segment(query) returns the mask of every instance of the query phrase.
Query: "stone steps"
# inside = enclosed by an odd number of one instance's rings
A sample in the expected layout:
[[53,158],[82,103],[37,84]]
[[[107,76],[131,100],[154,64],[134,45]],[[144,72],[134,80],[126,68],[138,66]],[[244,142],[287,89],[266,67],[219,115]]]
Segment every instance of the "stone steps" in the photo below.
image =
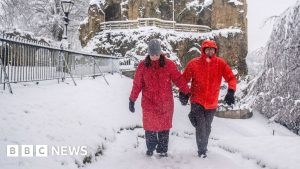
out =
[[224,118],[237,119],[247,119],[252,117],[253,115],[253,113],[247,109],[243,109],[245,110],[231,110],[221,111],[217,111],[215,114],[216,117]]

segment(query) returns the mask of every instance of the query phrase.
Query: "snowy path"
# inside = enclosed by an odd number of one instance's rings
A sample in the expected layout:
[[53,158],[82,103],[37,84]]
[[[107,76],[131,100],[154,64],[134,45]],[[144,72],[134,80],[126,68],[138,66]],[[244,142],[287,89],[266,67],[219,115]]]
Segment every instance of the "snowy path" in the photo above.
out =
[[[145,148],[144,132],[143,128],[126,129],[141,125],[141,117],[140,98],[136,104],[136,113],[132,114],[128,110],[128,98],[132,83],[132,80],[125,77],[122,78],[118,74],[106,76],[110,84],[108,87],[102,77],[92,80],[87,79],[77,80],[78,86],[74,87],[69,79],[66,83],[56,84],[56,81],[42,82],[38,85],[32,84],[13,84],[14,96],[5,91],[0,91],[0,158],[0,167],[6,169],[32,169],[49,168],[74,169],[82,166],[87,169],[106,169],[111,168],[118,169],[138,169],[143,168],[150,169],[155,168],[174,169],[195,168],[216,169],[220,168],[231,169],[257,169],[261,168],[274,169],[299,169],[300,138],[278,124],[271,123],[260,115],[255,113],[251,119],[241,120],[214,118],[207,159],[201,159],[196,156],[196,147],[194,129],[189,122],[187,116],[190,108],[182,106],[176,98],[173,125],[170,136],[169,151],[170,157],[160,159],[156,156],[149,158],[145,156]],[[6,146],[10,144],[51,145],[55,146],[62,145],[82,146],[86,145],[91,159],[91,163],[83,164],[85,156],[68,155],[64,156],[49,156],[45,158],[34,157],[30,158],[20,157],[14,158],[6,156]],[[274,129],[275,136],[271,135]]]
[[171,134],[170,138],[169,157],[165,158],[161,158],[156,154],[150,158],[145,155],[145,141],[143,137],[144,129],[135,129],[134,131],[130,130],[123,130],[117,135],[116,140],[107,146],[106,155],[97,162],[87,167],[87,168],[92,169],[96,169],[101,167],[101,169],[108,169],[112,168],[117,169],[123,169],[127,168],[130,169],[134,168],[155,169],[159,168],[168,169],[183,169],[200,168],[218,169],[222,168],[227,169],[241,169],[239,168],[252,169],[261,168],[252,160],[244,159],[238,154],[233,154],[229,152],[223,150],[216,146],[209,146],[210,150],[208,154],[208,158],[204,159],[200,158],[196,156],[196,148],[194,143],[195,139],[193,135],[176,136],[176,134]]

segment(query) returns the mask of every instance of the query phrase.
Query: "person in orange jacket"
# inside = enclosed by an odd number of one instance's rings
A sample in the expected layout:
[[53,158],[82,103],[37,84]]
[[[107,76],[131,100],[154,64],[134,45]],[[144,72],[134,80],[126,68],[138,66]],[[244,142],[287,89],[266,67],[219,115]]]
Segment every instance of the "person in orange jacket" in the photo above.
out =
[[[218,99],[222,78],[223,77],[228,84],[228,91],[225,97],[225,102],[229,105],[234,104],[234,95],[236,88],[237,80],[228,64],[221,58],[217,57],[216,53],[218,49],[216,42],[212,40],[204,40],[201,46],[201,56],[193,59],[189,61],[182,75],[188,84],[191,80],[191,95],[190,99],[191,105],[191,111],[189,115],[192,124],[196,129],[196,139],[198,150],[198,156],[205,158],[206,156],[208,140],[211,130],[211,124],[218,105]],[[190,96],[181,92],[179,97],[182,104],[186,105]]]
[[145,137],[147,149],[146,156],[152,156],[154,150],[163,157],[167,156],[169,135],[169,131],[172,126],[172,121],[174,108],[174,104],[172,88],[172,82],[186,95],[190,92],[190,90],[174,62],[170,60],[162,53],[160,41],[156,39],[153,39],[148,42],[148,55],[144,60],[139,63],[134,77],[132,90],[129,99],[129,109],[131,112],[135,112],[135,102],[140,92],[142,92],[142,101],[141,101],[143,117],[143,127],[145,131]]

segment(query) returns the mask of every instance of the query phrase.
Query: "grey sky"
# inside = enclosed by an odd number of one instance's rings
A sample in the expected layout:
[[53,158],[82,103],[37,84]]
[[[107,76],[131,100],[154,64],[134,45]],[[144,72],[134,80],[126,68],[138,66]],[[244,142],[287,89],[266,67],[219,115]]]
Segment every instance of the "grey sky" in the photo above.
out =
[[271,24],[265,25],[267,26],[262,27],[264,19],[274,15],[279,15],[283,12],[289,7],[294,5],[297,1],[298,0],[247,0],[248,4],[248,38],[249,52],[258,48],[265,45],[270,35],[272,29],[272,25]]

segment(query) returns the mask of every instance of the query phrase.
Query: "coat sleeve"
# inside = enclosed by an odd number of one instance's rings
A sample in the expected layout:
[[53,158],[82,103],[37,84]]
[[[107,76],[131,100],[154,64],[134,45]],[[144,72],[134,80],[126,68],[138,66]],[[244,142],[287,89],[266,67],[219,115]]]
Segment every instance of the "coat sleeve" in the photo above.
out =
[[186,67],[182,75],[184,80],[185,80],[186,83],[189,83],[191,81],[193,74],[192,68],[192,64],[193,63],[189,62]]
[[144,62],[142,62],[139,64],[134,76],[133,85],[129,99],[134,102],[135,102],[138,97],[138,96],[142,89],[144,84],[143,77],[143,69],[144,65],[143,67]]
[[170,73],[172,82],[179,88],[179,90],[185,94],[191,93],[190,92],[190,90],[188,86],[180,72],[175,64],[176,63],[170,62]]
[[232,71],[232,70],[229,65],[225,62],[224,63],[224,67],[222,76],[223,76],[225,80],[228,84],[228,89],[233,89],[234,91],[236,90],[236,86],[237,82],[236,78]]

